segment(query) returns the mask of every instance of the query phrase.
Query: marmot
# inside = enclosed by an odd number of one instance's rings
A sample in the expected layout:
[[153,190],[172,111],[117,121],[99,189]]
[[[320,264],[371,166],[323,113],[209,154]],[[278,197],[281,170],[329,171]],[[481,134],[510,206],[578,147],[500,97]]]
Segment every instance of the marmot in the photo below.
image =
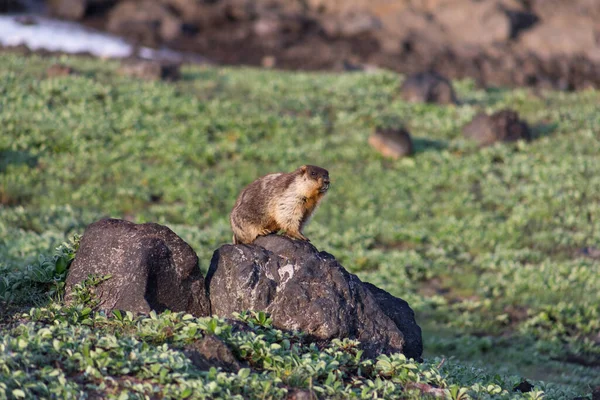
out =
[[301,232],[319,203],[329,189],[330,183],[328,171],[317,166],[305,165],[290,173],[278,173],[270,174],[256,180],[242,190],[230,215],[230,221],[233,232],[233,244],[252,243],[258,236],[265,235],[283,230],[288,237],[305,241],[309,241]]

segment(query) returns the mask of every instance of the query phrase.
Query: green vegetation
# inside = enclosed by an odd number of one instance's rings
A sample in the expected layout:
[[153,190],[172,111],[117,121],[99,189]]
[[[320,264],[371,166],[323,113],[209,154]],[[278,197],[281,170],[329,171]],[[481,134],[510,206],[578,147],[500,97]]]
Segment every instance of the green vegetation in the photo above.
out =
[[[421,393],[416,382],[445,389],[451,398],[520,397],[511,388],[524,377],[536,386],[525,398],[569,399],[588,394],[600,383],[600,261],[590,256],[600,247],[600,176],[600,91],[537,94],[524,90],[479,90],[469,81],[456,82],[461,106],[409,105],[397,96],[401,77],[388,72],[340,74],[294,73],[237,68],[185,68],[182,81],[176,83],[146,82],[117,75],[118,63],[80,58],[60,58],[80,72],[74,76],[44,79],[44,69],[57,59],[3,55],[0,63],[0,397],[47,396],[78,397],[83,390],[109,396],[171,396],[280,398],[296,386],[323,396],[414,397]],[[92,312],[84,287],[78,304],[67,306],[61,300],[62,282],[70,260],[86,225],[104,216],[123,217],[139,222],[153,221],[168,225],[196,249],[205,272],[214,249],[231,239],[227,216],[240,189],[259,175],[277,171],[289,171],[306,162],[329,169],[333,187],[305,232],[318,248],[333,253],[347,269],[409,302],[424,330],[426,363],[418,365],[397,355],[371,360],[359,357],[353,341],[333,342],[321,351],[296,336],[272,329],[265,317],[241,316],[252,329],[237,333],[224,321],[167,313],[148,317],[108,316]],[[505,107],[515,108],[533,127],[536,140],[478,149],[461,137],[461,129],[479,110],[495,111]],[[196,370],[182,351],[184,345],[205,334],[217,334],[249,366],[238,373]],[[368,136],[377,125],[406,124],[416,141],[417,155],[397,162],[384,159],[365,144]]]

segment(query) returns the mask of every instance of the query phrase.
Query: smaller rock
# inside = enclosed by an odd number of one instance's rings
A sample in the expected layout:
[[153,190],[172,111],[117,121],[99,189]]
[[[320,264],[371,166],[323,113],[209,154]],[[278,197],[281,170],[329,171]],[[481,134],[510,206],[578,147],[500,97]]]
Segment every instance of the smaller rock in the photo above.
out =
[[98,309],[110,312],[116,309],[134,312],[148,313],[152,310],[159,312],[169,309],[175,312],[186,312],[198,317],[210,315],[210,303],[206,292],[204,279],[198,265],[198,257],[192,248],[169,228],[155,223],[137,224],[117,219],[103,219],[89,225],[84,232],[75,258],[69,269],[65,284],[65,299],[72,301],[75,286],[91,275],[111,275],[110,279],[101,283],[94,289],[98,303]]
[[409,132],[403,128],[396,129],[392,128],[377,128],[375,133],[368,138],[368,143],[385,157],[396,159],[414,154],[414,147]]
[[185,347],[184,353],[198,369],[204,370],[208,370],[212,367],[217,367],[229,372],[238,372],[241,368],[240,364],[226,344],[221,339],[214,335],[209,335]]
[[526,380],[522,380],[522,382],[521,382],[513,388],[513,392],[515,392],[519,391],[522,393],[524,393],[531,392],[534,387],[534,385],[533,385]]
[[450,81],[436,72],[424,72],[418,73],[407,78],[401,86],[401,95],[404,100],[411,102],[436,103],[439,104],[456,104],[457,100],[454,90]]
[[123,74],[144,79],[174,81],[180,79],[180,64],[175,62],[161,61],[131,60],[124,63],[119,71]]
[[65,76],[72,75],[76,74],[76,72],[72,67],[62,64],[54,64],[49,67],[48,67],[46,71],[46,75],[48,78]]
[[531,140],[531,135],[529,127],[527,123],[519,119],[518,113],[512,110],[506,109],[495,113],[490,116],[480,113],[474,117],[472,121],[463,128],[464,137],[477,141],[480,146],[487,146],[499,141],[509,142],[523,139],[526,140]]

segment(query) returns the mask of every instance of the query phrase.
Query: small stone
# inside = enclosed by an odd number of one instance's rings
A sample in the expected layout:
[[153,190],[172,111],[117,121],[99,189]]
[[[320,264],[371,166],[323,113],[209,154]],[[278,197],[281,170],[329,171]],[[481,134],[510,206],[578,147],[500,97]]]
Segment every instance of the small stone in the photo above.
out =
[[533,385],[526,380],[522,380],[522,382],[521,382],[513,388],[513,392],[515,392],[519,391],[523,393],[531,392],[534,387],[534,385]]
[[208,370],[212,367],[217,367],[229,372],[238,372],[241,368],[240,364],[226,344],[221,339],[214,335],[209,335],[184,347],[184,353],[198,369],[204,370]]
[[414,147],[409,132],[403,128],[396,129],[390,128],[377,128],[375,133],[368,138],[368,143],[385,157],[396,159],[414,154]]
[[401,95],[403,99],[409,102],[420,103],[456,104],[457,100],[454,90],[450,81],[436,72],[422,72],[406,78],[401,87]]

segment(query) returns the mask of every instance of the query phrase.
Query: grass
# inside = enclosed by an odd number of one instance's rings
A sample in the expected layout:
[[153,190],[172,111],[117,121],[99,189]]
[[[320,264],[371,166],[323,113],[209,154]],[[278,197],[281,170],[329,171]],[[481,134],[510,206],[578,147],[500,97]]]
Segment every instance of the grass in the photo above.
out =
[[[447,388],[458,398],[461,387],[473,397],[511,397],[514,384],[525,377],[549,398],[571,398],[588,394],[600,383],[600,263],[584,249],[600,247],[600,162],[600,92],[590,90],[574,93],[547,92],[537,96],[524,89],[478,90],[470,80],[455,82],[462,105],[454,107],[403,103],[397,92],[402,78],[394,73],[293,73],[242,68],[188,67],[178,83],[146,82],[118,75],[118,63],[80,58],[53,59],[3,54],[0,62],[0,313],[4,359],[0,363],[0,397],[34,393],[77,396],[85,390],[118,397],[126,390],[133,396],[153,393],[180,398],[189,388],[195,396],[213,397],[234,395],[278,398],[294,387],[311,388],[323,398],[330,392],[396,398],[409,379]],[[197,323],[199,335],[211,333],[201,327],[209,322],[172,314],[118,321],[114,317],[90,313],[93,328],[76,311],[60,302],[62,280],[78,241],[53,250],[102,216],[122,217],[138,222],[154,221],[168,225],[198,252],[204,272],[215,248],[230,241],[229,212],[242,186],[268,172],[290,171],[307,162],[329,169],[333,188],[304,232],[318,248],[332,253],[347,269],[409,302],[424,330],[426,364],[419,366],[395,356],[373,369],[381,360],[347,360],[347,374],[329,379],[329,372],[302,372],[294,382],[284,379],[285,369],[266,369],[262,358],[251,368],[249,378],[225,372],[195,370],[179,349],[187,339],[147,339],[130,327],[163,322],[183,327]],[[517,110],[533,127],[535,140],[479,149],[461,137],[461,128],[479,111],[492,112],[507,107]],[[392,126],[405,123],[416,141],[417,155],[398,161],[385,160],[365,143],[376,126]],[[116,337],[103,370],[85,358],[85,348]],[[141,364],[164,363],[167,375],[120,364],[122,348],[132,349]],[[45,80],[44,69],[57,60],[78,69],[78,75]],[[270,346],[294,339],[267,326],[252,331]],[[284,348],[277,356],[308,358],[306,369],[316,368],[321,352],[307,346],[294,355]],[[237,338],[221,319],[217,322],[228,333],[219,336],[241,357],[241,348],[256,338]],[[56,357],[60,361],[49,371],[28,367]],[[73,335],[83,339],[64,348],[60,343]],[[332,343],[333,359],[349,355]],[[386,362],[397,363],[392,372],[382,373]],[[361,362],[372,362],[371,368],[358,368]]]

